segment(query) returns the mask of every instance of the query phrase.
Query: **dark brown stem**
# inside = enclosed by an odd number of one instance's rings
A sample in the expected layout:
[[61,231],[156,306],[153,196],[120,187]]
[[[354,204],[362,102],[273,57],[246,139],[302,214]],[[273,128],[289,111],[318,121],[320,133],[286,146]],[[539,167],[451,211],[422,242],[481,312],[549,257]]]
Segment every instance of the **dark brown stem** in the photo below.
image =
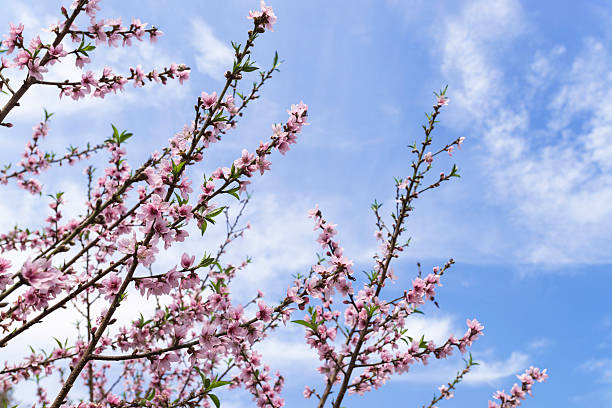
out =
[[[396,244],[402,230],[402,225],[403,221],[407,215],[410,203],[412,199],[410,193],[415,186],[415,181],[418,175],[418,170],[423,161],[423,156],[430,140],[429,136],[433,129],[436,118],[439,113],[439,107],[435,106],[434,111],[429,121],[429,126],[425,131],[426,138],[418,155],[416,166],[413,162],[413,175],[406,196],[402,201],[401,209],[396,221],[394,231],[389,244],[389,252],[385,259],[381,269],[383,274],[378,282],[374,296],[378,297],[382,289],[390,263],[394,253]],[[346,393],[355,364],[363,346],[371,317],[366,320],[366,327],[360,333],[359,338],[354,348],[341,385],[337,395],[334,401],[333,408],[339,408]],[[318,406],[323,407],[324,402],[323,398]]]

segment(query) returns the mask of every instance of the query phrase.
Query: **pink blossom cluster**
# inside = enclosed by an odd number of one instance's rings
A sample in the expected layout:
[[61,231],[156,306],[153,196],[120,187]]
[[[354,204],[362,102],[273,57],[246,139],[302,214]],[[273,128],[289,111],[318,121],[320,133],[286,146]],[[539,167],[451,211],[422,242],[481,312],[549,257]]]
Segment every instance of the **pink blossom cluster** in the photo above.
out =
[[[315,221],[315,228],[322,230],[317,240],[328,252],[331,257],[327,268],[320,264],[313,265],[313,276],[306,281],[306,293],[321,301],[321,306],[311,307],[302,324],[307,327],[306,338],[309,345],[316,350],[323,364],[318,369],[325,377],[328,388],[336,382],[339,374],[359,368],[362,372],[347,386],[349,394],[361,394],[383,385],[392,373],[401,374],[408,371],[410,365],[419,362],[426,364],[429,357],[444,358],[452,354],[452,348],[456,347],[463,353],[482,333],[483,327],[476,319],[467,321],[468,329],[460,340],[452,336],[443,344],[436,346],[434,342],[407,338],[401,333],[407,318],[427,299],[434,299],[436,286],[440,285],[440,278],[444,271],[450,267],[450,263],[443,268],[435,267],[432,272],[424,278],[414,278],[412,288],[401,297],[391,301],[381,300],[380,292],[386,280],[395,278],[392,272],[377,276],[376,269],[370,280],[355,294],[352,262],[343,256],[343,250],[338,243],[331,238],[337,234],[335,225],[324,221],[320,209],[316,207],[308,212]],[[334,296],[336,289],[340,295],[345,308],[343,312],[334,308]],[[294,295],[294,301],[299,304],[309,303],[310,298],[300,299]],[[288,289],[288,297],[297,292],[299,286]],[[340,347],[337,343],[336,338],[340,333],[344,338]],[[305,391],[305,396],[310,396],[314,391],[308,387]],[[387,251],[388,245],[382,244],[383,254],[390,255]],[[378,262],[378,273],[386,266]],[[362,345],[362,350],[351,347],[357,344]],[[321,281],[328,290],[321,290]],[[400,347],[404,341],[408,347]]]
[[535,382],[544,382],[548,377],[546,369],[542,370],[538,368],[531,367],[522,374],[517,376],[521,384],[515,383],[511,389],[510,394],[505,393],[505,391],[497,391],[493,394],[493,398],[499,400],[499,404],[490,400],[487,407],[491,408],[507,408],[518,407],[526,397],[526,395],[532,395],[532,387]]
[[7,184],[9,179],[14,178],[19,186],[33,194],[40,194],[43,185],[36,179],[31,177],[26,179],[26,174],[37,175],[50,168],[52,164],[57,164],[61,166],[65,163],[72,165],[81,160],[90,158],[92,153],[102,149],[105,146],[101,144],[93,147],[89,145],[84,149],[80,149],[75,147],[70,147],[68,152],[61,156],[57,156],[54,152],[43,152],[39,147],[40,140],[45,138],[48,134],[49,130],[48,121],[51,116],[47,112],[45,121],[33,127],[32,141],[28,141],[22,154],[22,158],[17,164],[18,170],[11,171],[12,166],[8,165],[0,170],[0,184]]
[[[79,80],[45,81],[44,76],[54,64],[63,62],[65,58],[73,55],[75,66],[82,70],[86,64],[91,62],[90,54],[97,47],[85,41],[95,41],[96,46],[105,45],[112,47],[128,47],[133,45],[133,40],[143,41],[146,34],[153,44],[163,33],[154,26],[147,28],[148,24],[134,18],[128,26],[124,25],[121,18],[113,19],[95,19],[100,6],[96,0],[79,0],[72,4],[70,13],[62,6],[63,21],[59,21],[48,28],[56,36],[51,43],[43,43],[38,35],[33,37],[27,45],[24,39],[24,25],[11,23],[9,31],[2,43],[7,55],[16,54],[12,62],[2,57],[0,65],[0,90],[7,88],[12,98],[0,111],[0,125],[11,127],[11,123],[2,123],[8,112],[18,105],[16,98],[34,84],[58,87],[60,97],[68,96],[77,101],[87,95],[98,98],[103,98],[110,92],[117,93],[125,90],[125,85],[132,81],[134,87],[144,86],[147,81],[154,81],[165,85],[169,79],[177,78],[181,84],[190,77],[190,69],[182,64],[172,64],[169,68],[157,69],[147,72],[139,65],[134,68],[130,66],[130,75],[125,76],[114,73],[112,68],[106,66],[99,76],[90,71],[84,72]],[[11,68],[22,70],[27,69],[28,77],[18,90],[10,87],[10,77],[3,76],[3,71]],[[79,30],[75,20],[82,11],[89,17],[89,26],[84,30]],[[63,41],[68,38],[79,45],[71,47]]]
[[[91,153],[105,153],[108,159],[97,174],[91,165],[85,169],[87,196],[84,214],[70,219],[63,214],[66,198],[62,192],[52,195],[40,227],[18,227],[0,235],[0,252],[29,252],[19,263],[0,258],[0,348],[21,341],[32,327],[56,317],[57,311],[73,306],[82,318],[72,336],[16,361],[5,361],[0,368],[0,393],[34,379],[38,405],[57,408],[220,406],[216,390],[221,387],[247,389],[258,407],[283,407],[284,376],[267,364],[256,347],[275,330],[289,323],[304,325],[306,341],[321,361],[322,387],[305,387],[304,397],[318,397],[320,406],[340,407],[346,395],[361,394],[380,387],[394,374],[404,374],[412,365],[449,357],[456,350],[463,354],[483,333],[483,326],[476,319],[468,320],[466,333],[437,344],[405,329],[409,318],[428,302],[435,302],[442,277],[455,261],[451,260],[424,276],[419,273],[399,296],[391,296],[388,287],[398,279],[391,262],[408,246],[399,242],[414,199],[456,175],[456,168],[427,185],[422,184],[436,155],[461,145],[463,137],[434,153],[426,152],[440,108],[449,102],[444,90],[438,95],[421,150],[414,146],[413,174],[397,182],[396,208],[389,226],[379,212],[380,204],[373,205],[380,248],[365,279],[359,279],[338,240],[336,225],[325,220],[318,206],[309,212],[324,253],[305,276],[296,275],[280,301],[271,304],[260,290],[247,302],[238,302],[229,289],[249,265],[250,257],[236,265],[223,261],[226,248],[251,227],[238,224],[250,197],[245,190],[257,172],[260,176],[270,170],[273,151],[286,155],[308,121],[308,106],[302,102],[290,106],[286,122],[273,125],[268,140],[242,152],[235,160],[196,177],[206,170],[211,145],[229,136],[278,65],[277,55],[270,70],[262,70],[249,92],[239,92],[243,76],[256,69],[249,57],[258,35],[272,29],[278,17],[262,0],[260,10],[248,13],[253,25],[244,45],[234,43],[235,61],[222,90],[198,94],[193,119],[138,166],[127,162],[127,145],[132,134],[112,126],[112,134],[102,143],[59,156],[41,151],[41,144],[49,132],[49,114],[37,125],[15,170],[8,166],[0,174],[0,185],[13,177],[22,188],[41,195],[46,188],[33,177],[56,166],[90,158]],[[64,19],[51,27],[56,40],[44,45],[37,36],[25,46],[23,24],[12,25],[2,44],[9,54],[17,51],[12,63],[2,59],[0,85],[8,90],[9,100],[0,111],[0,124],[11,128],[4,120],[32,84],[56,86],[62,95],[78,100],[87,95],[103,98],[108,93],[121,91],[130,80],[136,88],[148,81],[166,83],[168,78],[188,79],[189,68],[174,64],[162,71],[145,72],[139,64],[126,78],[105,67],[100,77],[86,71],[78,81],[47,82],[42,75],[52,66],[72,54],[79,69],[90,62],[89,54],[95,47],[85,41],[112,46],[129,46],[147,36],[153,43],[162,32],[134,18],[128,27],[118,19],[97,19],[101,0],[75,0],[70,9],[60,9]],[[203,234],[225,216],[226,236],[215,254],[184,252],[168,267],[160,268],[160,253],[181,246],[196,228]],[[545,379],[545,371],[531,369],[519,378],[523,384],[509,395],[496,393],[503,405],[522,398],[533,382]],[[129,312],[132,297],[155,308],[151,314],[123,318],[118,310]],[[29,76],[17,91],[2,71],[9,68],[28,69]],[[223,198],[237,198],[243,206],[232,220]],[[84,13],[91,23],[86,30],[78,30],[75,20]],[[441,398],[450,398],[456,381],[440,388]],[[63,40],[69,36],[79,46],[70,50]],[[87,390],[87,398],[75,398],[75,388]],[[307,312],[303,319],[291,320],[295,313]]]

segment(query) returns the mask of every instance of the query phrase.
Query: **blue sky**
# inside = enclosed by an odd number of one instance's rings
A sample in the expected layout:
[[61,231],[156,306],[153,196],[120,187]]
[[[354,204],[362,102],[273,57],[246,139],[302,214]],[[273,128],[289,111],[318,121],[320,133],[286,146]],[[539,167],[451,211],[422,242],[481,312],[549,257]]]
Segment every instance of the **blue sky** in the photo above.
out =
[[[253,198],[247,213],[254,230],[227,255],[240,259],[247,253],[255,260],[234,292],[247,298],[256,284],[272,299],[280,297],[294,273],[303,271],[316,261],[317,244],[306,211],[318,203],[328,219],[338,224],[340,242],[359,270],[368,268],[376,246],[370,203],[376,198],[389,208],[394,198],[393,178],[407,175],[411,158],[407,145],[422,137],[421,125],[433,101],[433,92],[448,84],[449,103],[433,136],[439,146],[464,135],[464,149],[434,162],[442,172],[457,164],[463,176],[418,199],[407,229],[413,245],[395,267],[399,280],[396,290],[406,287],[415,274],[417,260],[427,269],[453,258],[456,262],[439,293],[440,310],[432,308],[412,326],[435,338],[464,331],[465,318],[478,318],[485,326],[485,335],[471,349],[481,365],[457,391],[455,401],[439,403],[461,407],[485,405],[495,388],[511,388],[515,375],[531,365],[549,368],[550,379],[535,388],[535,399],[524,402],[527,406],[612,407],[612,309],[611,305],[612,183],[612,38],[610,1],[538,1],[498,0],[438,1],[404,0],[333,2],[270,1],[279,19],[274,32],[261,36],[253,55],[263,68],[271,63],[275,49],[285,62],[233,135],[215,148],[204,168],[207,172],[238,157],[243,146],[252,150],[270,134],[270,123],[285,121],[288,106],[303,99],[309,106],[310,126],[305,128],[298,144],[285,156],[274,156],[271,173],[253,179]],[[57,91],[37,90],[10,117],[17,127],[2,131],[0,161],[14,161],[41,115],[43,106],[55,113],[46,146],[61,152],[66,145],[106,139],[111,123],[136,134],[128,147],[129,157],[138,162],[191,120],[192,104],[201,91],[219,90],[224,69],[231,63],[230,40],[242,41],[250,25],[244,16],[259,5],[256,1],[198,2],[124,2],[104,0],[101,17],[138,17],[166,32],[155,47],[145,44],[127,50],[96,50],[92,68],[109,65],[121,72],[138,63],[150,69],[178,61],[193,68],[188,85],[131,89],[126,95],[77,104],[56,98]],[[301,331],[292,327],[274,341],[263,345],[264,356],[287,376],[286,406],[305,407],[314,405],[300,396],[304,385],[321,385],[314,356],[304,344]],[[393,379],[379,391],[346,400],[349,407],[377,404],[425,404],[439,385],[449,380],[461,363],[456,357]],[[32,29],[56,20],[57,2],[3,1],[0,26],[6,33],[9,21],[24,21],[28,39]],[[2,190],[0,227],[6,231],[18,218],[20,224],[35,225],[42,204],[9,185]],[[48,173],[42,178],[48,192],[66,191],[69,213],[78,214],[84,191],[82,167]],[[224,407],[246,406],[250,398],[239,393],[226,393]],[[214,248],[221,231],[213,231],[206,242],[189,241],[189,249]],[[73,69],[67,65],[51,75],[70,75]],[[44,345],[44,334],[33,334],[32,343]]]

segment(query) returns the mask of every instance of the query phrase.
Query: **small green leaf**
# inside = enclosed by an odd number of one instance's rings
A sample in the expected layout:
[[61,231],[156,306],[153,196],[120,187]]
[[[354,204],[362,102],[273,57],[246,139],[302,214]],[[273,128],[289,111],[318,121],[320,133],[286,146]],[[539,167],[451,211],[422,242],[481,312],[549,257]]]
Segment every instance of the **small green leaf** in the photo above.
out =
[[182,170],[185,165],[186,162],[182,161],[178,164],[176,164],[172,161],[171,160],[172,166],[172,174],[177,177]]
[[213,218],[219,215],[219,214],[227,207],[223,206],[217,209],[212,211],[206,215],[207,219],[208,217]]
[[427,342],[425,342],[424,337],[424,335],[423,335],[420,340],[419,343],[419,347],[422,348],[427,348]]
[[204,258],[203,258],[199,264],[199,267],[205,267],[209,266],[214,262],[214,258],[210,257],[209,257],[205,254]]
[[47,108],[43,108],[45,115],[45,122],[48,121],[49,118],[54,115],[54,113],[50,113],[45,109]]
[[316,331],[316,325],[315,327],[312,323],[304,321],[305,320],[293,320],[295,321],[290,321],[304,326],[312,330],[312,331]]
[[255,66],[245,66],[244,68],[243,66],[243,71],[248,72],[252,72],[258,70],[259,68]]
[[220,408],[220,402],[217,396],[213,394],[208,394],[208,395],[213,402],[217,408]]
[[207,391],[220,387],[225,385],[232,384],[232,381],[214,381],[216,382],[212,382],[207,388]]
[[450,174],[449,176],[452,177],[458,177],[459,179],[460,175],[458,174],[458,170],[459,170],[456,165],[457,164],[454,164]]
[[56,344],[57,342],[59,348],[63,348],[63,346],[61,342],[55,337],[52,338],[56,341]]
[[241,199],[240,198],[237,192],[239,191],[239,187],[236,187],[229,190],[224,191],[224,193],[229,194],[233,196],[237,199]]

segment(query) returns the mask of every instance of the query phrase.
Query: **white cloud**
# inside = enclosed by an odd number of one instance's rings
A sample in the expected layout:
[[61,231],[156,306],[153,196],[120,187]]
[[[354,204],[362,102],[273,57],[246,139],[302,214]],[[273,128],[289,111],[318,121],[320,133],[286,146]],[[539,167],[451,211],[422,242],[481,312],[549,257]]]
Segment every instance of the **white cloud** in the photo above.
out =
[[421,335],[424,335],[426,340],[433,340],[436,344],[440,344],[446,341],[453,332],[457,336],[461,334],[464,330],[458,329],[455,321],[450,316],[436,317],[429,317],[418,315],[413,315],[408,318],[404,327],[408,330],[407,334],[414,338],[420,338]]
[[[282,374],[287,375],[302,373],[302,375],[307,373],[313,376],[317,375],[316,369],[320,364],[316,350],[310,348],[303,336],[303,330],[299,329],[299,334],[295,330],[291,330],[291,325],[298,326],[290,322],[287,327],[281,327],[275,333],[256,348],[262,354],[264,362],[276,370],[280,370]],[[279,337],[280,330],[284,333],[291,331],[295,332],[293,336],[289,337],[285,336]]]
[[479,363],[465,379],[465,384],[492,384],[504,378],[520,374],[529,365],[529,356],[523,353],[514,351],[509,357],[504,360],[498,360],[478,359],[478,355],[475,357]]
[[580,366],[580,369],[587,372],[594,373],[596,378],[594,382],[601,383],[612,384],[612,359],[593,359],[587,361]]
[[[499,359],[492,355],[487,356],[483,354],[473,353],[473,359],[480,364],[474,367],[464,378],[463,383],[472,386],[487,385],[494,386],[501,385],[506,386],[506,378],[522,373],[529,364],[529,356],[523,353],[514,351],[505,359]],[[448,361],[433,361],[426,367],[416,367],[410,372],[398,377],[393,377],[392,380],[422,383],[441,384],[449,382],[456,376],[457,372],[464,368],[464,364],[460,361],[446,362]],[[512,383],[508,383],[507,387],[511,386]]]
[[[446,32],[438,48],[442,53],[442,70],[452,85],[451,101],[456,105],[454,123],[469,129],[477,134],[485,153],[480,164],[484,175],[493,183],[482,193],[508,215],[497,228],[517,231],[519,239],[511,239],[511,248],[503,250],[508,260],[519,259],[518,263],[545,265],[610,262],[609,252],[612,205],[612,165],[608,159],[612,151],[609,136],[612,132],[612,105],[608,93],[612,80],[609,70],[612,56],[602,42],[586,38],[583,48],[574,59],[570,70],[562,70],[555,65],[566,52],[561,44],[547,51],[536,50],[533,62],[516,74],[501,62],[508,56],[500,51],[517,44],[515,40],[530,29],[519,3],[513,0],[493,1],[476,0],[467,4],[459,15],[447,17]],[[554,87],[558,92],[550,92],[552,81],[557,81]]]
[[307,273],[311,265],[317,261],[315,253],[319,250],[315,241],[316,237],[312,230],[312,221],[306,217],[307,210],[312,207],[312,203],[305,200],[290,201],[287,197],[283,197],[273,194],[267,195],[254,195],[252,200],[247,207],[244,220],[251,222],[253,228],[245,233],[245,238],[238,247],[228,250],[228,257],[248,255],[253,258],[253,263],[242,272],[240,278],[232,284],[232,291],[239,295],[244,296],[256,293],[256,289],[260,288],[266,292],[282,295],[292,280],[291,274],[302,273]]
[[193,34],[192,39],[192,44],[198,52],[196,59],[198,69],[202,72],[214,78],[222,78],[223,73],[231,66],[234,56],[232,49],[215,37],[211,27],[201,19],[193,19],[191,22]]
[[548,338],[538,338],[529,343],[529,349],[536,351],[541,351],[547,349],[552,345],[554,344],[553,340],[552,340]]

